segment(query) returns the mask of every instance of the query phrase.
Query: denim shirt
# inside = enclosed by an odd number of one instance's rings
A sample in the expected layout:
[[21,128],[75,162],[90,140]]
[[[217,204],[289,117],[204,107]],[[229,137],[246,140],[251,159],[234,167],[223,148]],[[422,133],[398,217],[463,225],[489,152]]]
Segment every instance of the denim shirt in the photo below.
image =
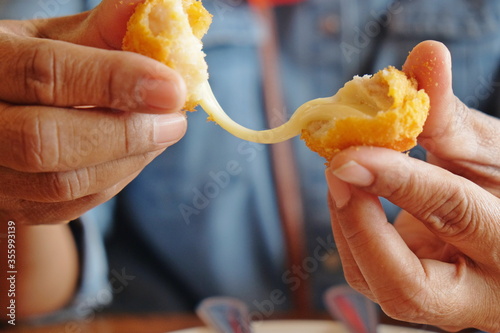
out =
[[[190,311],[204,297],[215,295],[231,295],[243,300],[254,310],[264,315],[291,308],[289,292],[302,282],[312,285],[315,307],[321,307],[321,292],[330,286],[343,282],[342,268],[332,238],[326,199],[327,188],[324,178],[324,160],[307,149],[299,139],[292,139],[298,167],[304,207],[308,255],[302,268],[288,267],[271,166],[269,146],[246,142],[232,136],[213,123],[207,123],[205,114],[201,111],[188,115],[189,127],[184,138],[156,159],[111,202],[90,212],[86,217],[104,225],[106,219],[113,220],[105,242],[109,263],[109,280],[117,279],[112,272],[120,272],[130,278],[119,288],[112,289],[115,301],[108,311]],[[401,66],[409,51],[422,40],[435,39],[444,42],[452,51],[455,94],[470,106],[496,113],[495,95],[500,52],[500,1],[435,0],[405,1],[379,0],[309,0],[292,7],[277,9],[281,52],[280,60],[284,97],[289,115],[306,100],[332,95],[354,75],[372,73],[388,65]],[[259,48],[265,32],[244,1],[204,0],[215,21],[204,40],[212,87],[220,103],[231,117],[245,126],[256,129],[267,128],[263,110]],[[74,5],[70,11],[82,9],[83,1],[39,0],[37,3]],[[6,5],[15,3],[14,9],[27,1],[0,1],[0,11],[4,16]],[[269,303],[275,290],[283,292],[282,303]],[[394,213],[394,208],[385,201],[389,215]],[[25,18],[36,14],[35,8]]]
[[0,0],[0,19],[40,19],[74,14],[83,11],[91,9],[98,4],[101,0]]
[[[152,310],[189,310],[202,298],[213,295],[231,295],[241,298],[255,311],[266,312],[272,292],[277,290],[285,294],[285,302],[271,305],[274,312],[290,308],[290,292],[299,282],[312,285],[315,307],[321,307],[321,294],[328,286],[343,282],[343,275],[332,239],[326,199],[327,190],[324,178],[324,160],[313,153],[298,139],[292,140],[299,171],[304,206],[308,257],[304,258],[304,267],[295,270],[288,267],[272,176],[269,146],[249,143],[233,137],[212,123],[207,124],[203,113],[189,114],[189,129],[184,138],[149,165],[118,197],[119,220],[109,244],[116,267],[128,267],[138,273],[149,272],[147,283],[137,281],[137,290],[132,284],[121,294],[116,296],[116,310],[126,310],[128,306]],[[282,82],[289,115],[308,99],[332,95],[355,74],[372,73],[388,65],[401,67],[409,51],[421,40],[433,38],[445,42],[453,53],[456,94],[472,106],[479,107],[488,100],[477,94],[478,84],[486,84],[485,91],[492,86],[500,54],[500,35],[498,29],[500,4],[496,1],[483,1],[480,6],[468,1],[422,1],[310,0],[297,5],[294,9],[279,9]],[[214,25],[204,40],[212,87],[221,104],[232,118],[246,126],[256,129],[266,128],[263,112],[258,50],[262,32],[256,25],[256,19],[244,4],[205,1],[214,16]],[[140,249],[131,261],[130,252],[122,252],[131,244]],[[313,256],[319,248],[325,256],[318,259]]]

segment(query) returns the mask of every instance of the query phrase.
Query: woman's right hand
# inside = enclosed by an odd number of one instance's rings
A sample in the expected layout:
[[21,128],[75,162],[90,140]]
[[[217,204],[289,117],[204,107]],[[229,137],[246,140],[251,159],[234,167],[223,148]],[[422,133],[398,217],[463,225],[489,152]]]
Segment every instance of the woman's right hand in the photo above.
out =
[[[356,289],[378,303],[388,315],[400,320],[438,326],[452,331],[472,327],[493,332],[499,332],[500,266],[500,149],[499,145],[500,121],[468,108],[455,97],[451,88],[451,58],[446,48],[438,42],[423,42],[411,52],[404,67],[406,73],[417,78],[419,85],[427,91],[431,100],[431,111],[419,141],[429,152],[427,163],[389,149],[369,147],[357,147],[339,152],[332,160],[326,174],[332,200],[330,207],[333,232],[348,282]],[[378,197],[384,197],[404,209],[397,219],[395,225],[388,223]]]

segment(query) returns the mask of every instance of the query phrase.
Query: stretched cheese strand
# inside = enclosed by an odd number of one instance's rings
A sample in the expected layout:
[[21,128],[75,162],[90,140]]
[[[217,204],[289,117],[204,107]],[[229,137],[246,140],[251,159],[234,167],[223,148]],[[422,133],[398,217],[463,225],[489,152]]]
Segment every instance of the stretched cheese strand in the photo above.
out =
[[332,97],[315,99],[299,107],[287,123],[272,129],[259,131],[246,128],[236,123],[227,116],[216,100],[208,82],[208,69],[204,57],[201,39],[210,26],[211,16],[199,0],[146,0],[137,6],[127,25],[127,31],[123,40],[123,50],[136,52],[155,59],[176,70],[185,80],[188,92],[184,110],[192,111],[199,103],[212,119],[230,133],[245,140],[261,143],[276,143],[300,135],[310,149],[317,152],[329,160],[336,151],[354,145],[373,145],[387,147],[402,151],[407,150],[416,144],[416,137],[422,130],[429,107],[429,100],[424,91],[417,91],[417,82],[391,66],[371,76],[356,77],[349,81]]
[[351,116],[366,117],[368,112],[362,112],[357,108],[343,103],[339,103],[336,99],[336,95],[326,98],[320,98],[312,100],[299,107],[288,121],[282,125],[272,129],[264,130],[255,130],[249,129],[233,121],[224,111],[218,102],[213,93],[208,81],[202,85],[202,98],[199,103],[212,120],[233,135],[244,140],[260,143],[270,144],[284,141],[301,134],[302,130],[309,124],[314,121],[330,121]]
[[[272,129],[259,131],[246,128],[234,122],[223,110],[215,98],[208,81],[208,69],[204,57],[201,39],[208,29],[211,22],[211,16],[198,0],[148,0],[136,6],[135,12],[128,22],[126,35],[123,40],[123,49],[129,51],[136,52],[157,60],[176,70],[184,79],[187,86],[188,94],[184,109],[191,111],[200,103],[213,121],[232,134],[244,140],[262,143],[275,143],[287,140],[300,134],[312,121],[319,121],[325,123],[336,119],[359,115],[363,116],[363,112],[356,110],[363,106],[355,98],[353,102],[350,93],[347,103],[345,98],[336,97],[316,99],[306,103],[297,110],[287,123]],[[339,92],[336,96],[343,95]]]

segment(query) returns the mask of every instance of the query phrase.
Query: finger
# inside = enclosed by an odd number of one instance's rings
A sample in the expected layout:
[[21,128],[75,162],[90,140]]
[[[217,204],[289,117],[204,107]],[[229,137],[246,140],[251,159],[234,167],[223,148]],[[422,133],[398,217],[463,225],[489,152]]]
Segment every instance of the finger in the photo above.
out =
[[179,140],[185,133],[187,124],[185,116],[181,113],[177,113],[161,115],[153,115],[119,112],[110,112],[106,110],[78,109],[80,110],[43,107],[19,107],[0,108],[0,164],[5,167],[19,171],[30,172],[50,172],[75,170],[131,156],[166,148]]
[[448,263],[426,259],[421,260],[411,251],[395,229],[387,220],[377,196],[363,191],[353,186],[351,190],[351,197],[348,203],[337,210],[338,221],[351,252],[369,288],[374,301],[379,303],[384,312],[394,319],[412,322],[445,325],[469,323],[474,322],[471,316],[463,313],[463,309],[467,309],[470,303],[467,299],[473,299],[485,291],[480,288],[469,288],[477,282],[467,272],[467,261],[462,257],[456,258],[454,263]]
[[465,179],[433,165],[412,158],[400,153],[384,148],[360,147],[356,149],[348,149],[338,154],[333,158],[331,170],[339,178],[371,194],[384,197],[407,211],[421,221],[434,233],[440,238],[453,245],[478,262],[490,265],[500,257],[500,253],[495,250],[500,234],[498,226],[498,216],[500,216],[500,200],[475,184]]
[[186,88],[183,80],[176,72],[161,63],[140,55],[126,52],[109,51],[86,47],[58,41],[0,34],[0,51],[2,58],[0,65],[0,74],[3,79],[0,83],[0,100],[17,104],[31,104],[57,106],[93,105],[126,111],[150,113],[162,113],[180,110],[185,102]]
[[394,226],[409,248],[421,259],[434,259],[447,262],[458,252],[455,248],[442,240],[433,233],[420,221],[406,211],[402,211],[396,220]]
[[145,1],[143,0],[104,0],[95,8],[91,11],[72,16],[61,17],[48,20],[38,20],[32,21],[39,36],[46,38],[64,41],[98,48],[114,50],[120,50],[122,46],[122,41],[126,31],[128,20],[133,13],[137,4]]
[[[380,304],[385,313],[394,318],[405,321],[444,325],[461,324],[462,320],[470,323],[472,319],[460,312],[469,305],[466,299],[470,299],[473,281],[472,274],[466,274],[467,262],[461,257],[456,259],[454,263],[446,263],[427,259],[421,260],[411,251],[395,229],[387,220],[382,207],[376,195],[364,191],[354,186],[350,186],[349,201],[343,201],[336,209],[338,223],[349,247],[351,253],[358,266],[360,271],[370,290],[370,294],[376,302]],[[446,294],[445,301],[441,296]]]
[[[421,266],[419,261],[411,252],[392,226],[388,223],[382,207],[376,196],[361,191],[337,178],[329,168],[326,173],[329,190],[334,201],[332,207],[334,214],[334,232],[341,235],[340,244],[348,264],[346,278],[351,286],[365,295],[370,295],[373,300],[380,303],[384,300],[384,293],[391,294],[393,288],[397,288],[403,284],[408,288],[414,289],[408,282],[408,276],[418,277],[423,275]],[[404,266],[400,265],[404,259]],[[342,263],[345,270],[343,259]]]
[[20,224],[34,225],[41,224],[58,224],[67,222],[76,219],[89,210],[109,200],[119,192],[139,174],[139,170],[106,190],[71,201],[56,203],[44,203],[13,199],[4,199],[0,198],[0,219],[14,221]]
[[[118,0],[104,0],[99,5],[90,15],[88,20],[87,29],[83,30],[81,43],[84,45],[88,45],[96,47],[100,47],[99,42],[104,46],[108,45],[116,49],[122,49],[122,41],[126,31],[127,22],[133,13],[137,4],[144,2],[144,0],[132,0],[125,2]],[[112,22],[112,28],[109,27]]]
[[350,192],[349,185],[341,181],[330,172],[326,171],[325,174],[329,190],[328,203],[330,212],[332,229],[335,242],[342,264],[343,272],[347,282],[355,289],[373,300],[373,296],[349,248],[349,246],[343,234],[337,213],[337,208],[335,203],[343,199],[343,195],[347,192]]
[[[344,239],[344,244],[348,246],[350,254],[353,260],[357,262],[359,271],[362,275],[368,285],[370,285],[370,280],[366,279],[374,275],[365,269],[370,268],[371,270],[372,266],[379,267],[380,262],[373,265],[364,265],[365,260],[361,257],[368,252],[372,254],[372,250],[381,251],[378,247],[378,239],[382,238],[389,242],[386,246],[398,249],[390,253],[386,250],[382,250],[382,254],[378,253],[377,261],[383,261],[385,266],[386,261],[391,264],[395,265],[394,269],[398,271],[401,257],[411,258],[407,262],[409,267],[419,267],[420,265],[417,258],[413,255],[392,225],[388,222],[382,206],[377,196],[364,192],[360,191],[346,183],[342,186],[349,186],[349,200],[342,205],[338,205],[338,200],[335,205],[336,218]],[[341,185],[343,181],[337,178],[329,167],[326,172],[330,193],[336,193]],[[360,227],[368,224],[372,224],[376,226],[368,228]],[[353,191],[356,191],[356,195],[353,199]],[[376,233],[373,233],[373,229],[377,229]],[[395,258],[390,260],[387,258]]]
[[420,144],[430,152],[441,159],[462,161],[462,169],[467,169],[466,162],[471,162],[477,165],[481,164],[489,168],[490,174],[493,166],[500,173],[500,146],[494,143],[499,141],[500,125],[499,120],[469,108],[454,95],[452,88],[451,56],[447,48],[441,43],[433,41],[427,41],[419,44],[410,53],[403,67],[404,71],[411,77],[415,77],[419,84],[419,88],[424,89],[430,97],[431,109],[423,131],[419,138]]
[[141,170],[163,151],[163,150],[153,152],[129,157],[85,168],[63,172],[27,173],[15,171],[11,169],[0,167],[0,182],[2,186],[0,189],[0,197],[11,198],[40,202],[61,202],[72,201],[88,195],[98,193],[112,186],[128,176]]

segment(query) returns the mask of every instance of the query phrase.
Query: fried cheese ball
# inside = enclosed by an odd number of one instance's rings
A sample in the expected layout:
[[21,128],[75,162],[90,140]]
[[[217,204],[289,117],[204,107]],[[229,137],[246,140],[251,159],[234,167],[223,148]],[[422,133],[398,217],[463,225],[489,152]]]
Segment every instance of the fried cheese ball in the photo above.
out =
[[138,5],[128,24],[127,31],[123,41],[123,49],[139,53],[157,60],[179,72],[186,83],[188,94],[185,110],[193,110],[199,103],[209,115],[209,119],[214,121],[226,130],[239,138],[260,143],[277,143],[301,134],[301,137],[309,148],[329,160],[339,151],[349,147],[362,145],[385,147],[400,151],[407,151],[416,145],[416,138],[421,132],[430,107],[429,96],[422,90],[418,90],[416,80],[408,77],[402,72],[393,67],[388,67],[371,76],[356,77],[347,83],[332,97],[315,99],[306,103],[299,108],[287,123],[272,129],[259,131],[246,128],[236,123],[223,111],[213,93],[208,82],[208,71],[201,40],[211,24],[211,16],[199,0],[148,0]]
[[302,131],[302,138],[308,147],[329,161],[335,153],[352,146],[374,146],[390,148],[399,151],[407,151],[415,146],[417,136],[421,133],[430,108],[430,100],[424,90],[419,90],[415,79],[409,78],[402,72],[393,67],[388,67],[371,76],[356,77],[344,85],[329,101],[323,102],[334,111],[330,120],[311,121]]
[[127,25],[127,30],[122,45],[123,50],[139,53],[159,61],[177,71],[183,78],[186,84],[188,94],[184,109],[191,111],[198,105],[202,97],[201,84],[208,80],[208,70],[202,46],[201,39],[207,32],[212,20],[212,16],[203,6],[200,0],[147,0],[137,6]]

